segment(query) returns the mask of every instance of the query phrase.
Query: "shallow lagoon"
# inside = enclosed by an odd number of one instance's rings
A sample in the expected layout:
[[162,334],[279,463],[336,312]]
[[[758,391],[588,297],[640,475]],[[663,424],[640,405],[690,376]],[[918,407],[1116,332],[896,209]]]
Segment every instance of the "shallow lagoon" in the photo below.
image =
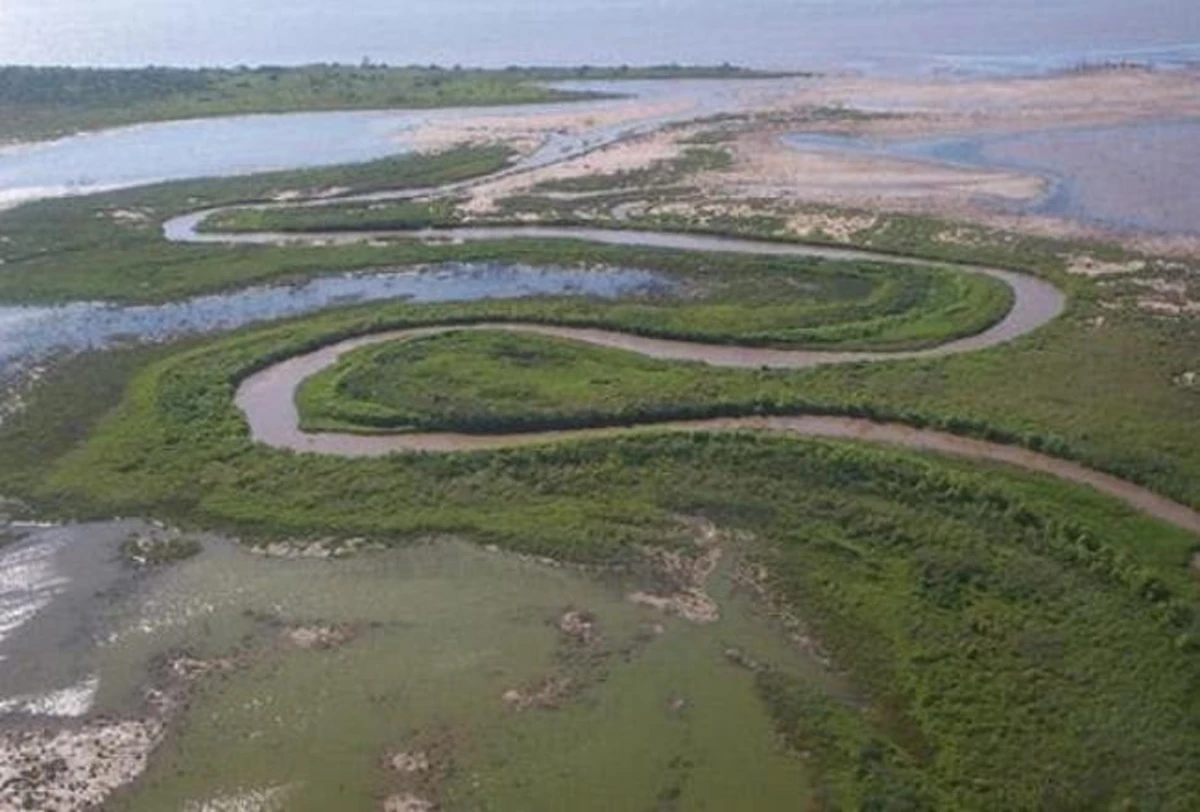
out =
[[1065,218],[1118,229],[1181,234],[1200,234],[1200,126],[1200,120],[1140,122],[1116,126],[1061,129],[1012,134],[985,134],[917,140],[875,141],[834,136],[801,134],[786,137],[796,148],[862,152],[979,168],[1019,170],[1047,178],[1050,191],[1038,201],[1021,205],[1005,204],[1010,209]]
[[[850,703],[840,683],[768,618],[732,577],[742,550],[734,543],[706,587],[722,614],[715,624],[693,623],[626,599],[641,580],[620,571],[587,571],[443,539],[397,549],[365,551],[347,559],[262,557],[219,538],[206,538],[200,556],[138,577],[112,564],[120,539],[147,526],[130,522],[36,531],[10,552],[28,554],[44,547],[54,572],[70,586],[13,641],[26,660],[42,660],[36,674],[9,669],[5,682],[60,687],[83,685],[84,700],[110,719],[140,719],[147,713],[145,685],[190,671],[166,740],[151,757],[145,776],[105,807],[118,810],[205,809],[377,809],[388,796],[411,793],[461,809],[649,809],[668,796],[676,809],[794,809],[806,794],[805,764],[778,741],[749,671],[726,651],[733,640],[748,659],[797,674]],[[429,768],[409,773],[388,766],[397,753],[422,754]],[[588,620],[587,635],[576,634],[562,623],[571,611]],[[235,799],[272,797],[278,804],[229,806]],[[74,636],[44,632],[68,629],[84,615],[90,619]],[[314,629],[337,633],[313,643]]]

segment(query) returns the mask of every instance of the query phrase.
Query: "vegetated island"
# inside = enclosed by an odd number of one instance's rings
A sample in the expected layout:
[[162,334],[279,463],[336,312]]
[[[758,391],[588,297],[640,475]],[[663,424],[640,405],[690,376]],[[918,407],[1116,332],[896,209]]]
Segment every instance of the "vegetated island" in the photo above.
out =
[[498,69],[427,66],[396,67],[365,61],[358,66],[332,64],[222,68],[168,68],[104,69],[61,67],[0,66],[0,142],[51,138],[88,130],[144,122],[230,115],[354,109],[423,108],[520,104],[579,100],[599,97],[604,94],[554,89],[544,83],[575,80],[728,79],[770,78],[796,74],[763,72],[730,65],[708,66],[665,65],[642,67],[513,67]]

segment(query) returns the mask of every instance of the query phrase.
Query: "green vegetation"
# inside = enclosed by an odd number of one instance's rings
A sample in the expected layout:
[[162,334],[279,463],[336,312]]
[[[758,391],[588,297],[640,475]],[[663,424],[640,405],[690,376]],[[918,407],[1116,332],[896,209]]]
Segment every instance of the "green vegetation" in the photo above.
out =
[[[838,239],[818,233],[806,238],[805,242],[868,249],[885,253],[958,263],[984,265],[1025,271],[1062,280],[1062,274],[1072,256],[1087,255],[1106,262],[1123,262],[1147,258],[1111,242],[1035,236],[969,223],[954,222],[926,216],[892,213],[881,215],[871,212],[823,206],[807,206],[792,210],[780,210],[770,201],[749,201],[746,205],[758,213],[750,215],[695,218],[673,214],[655,214],[630,218],[616,227],[722,234],[786,241],[797,240],[787,225],[789,216],[794,214],[840,217],[865,217],[875,223],[848,239]],[[513,215],[529,206],[536,206],[556,221],[579,219],[545,198],[534,198],[522,207],[513,207]],[[608,201],[600,199],[590,202],[597,209],[603,209]]]
[[218,212],[200,224],[199,231],[206,233],[221,233],[270,232],[301,233],[319,231],[413,230],[454,225],[462,221],[456,210],[456,202],[445,197],[430,201],[396,201],[385,203],[347,203],[316,208],[234,209]]
[[765,679],[762,689],[782,733],[815,756],[823,791],[838,805],[894,796],[913,799],[912,808],[1091,808],[1119,805],[1128,797],[1155,809],[1200,791],[1190,765],[1199,753],[1193,722],[1197,712],[1196,587],[1185,566],[1196,540],[1088,492],[1043,478],[842,443],[789,441],[753,435],[638,436],[497,453],[353,460],[284,453],[251,444],[231,398],[234,382],[248,371],[320,339],[309,323],[250,332],[168,357],[138,373],[123,404],[37,488],[39,498],[94,513],[149,513],[272,533],[405,538],[444,532],[542,554],[593,561],[628,561],[636,546],[663,543],[676,514],[699,515],[755,535],[755,555],[769,568],[772,588],[805,619],[867,702],[867,713],[847,713]]
[[[385,166],[216,181],[179,183],[86,199],[39,202],[0,214],[0,226],[12,227],[0,270],[0,297],[25,300],[97,298],[130,301],[157,301],[267,281],[292,282],[337,268],[345,270],[453,261],[495,261],[571,267],[618,266],[644,268],[674,277],[680,294],[652,293],[624,302],[613,314],[594,301],[559,302],[548,307],[545,318],[614,323],[635,332],[684,338],[853,349],[920,347],[979,332],[999,320],[1011,305],[1011,290],[988,277],[936,268],[903,268],[883,263],[697,254],[572,242],[516,240],[447,245],[408,242],[309,249],[290,247],[178,245],[166,242],[156,228],[157,221],[199,206],[220,205],[233,199],[265,199],[301,180],[308,189],[317,181],[361,188],[420,186],[465,177],[501,164],[509,155],[503,148],[466,148],[437,156],[392,159]],[[410,225],[424,225],[445,215],[442,207],[410,202]],[[241,211],[232,216],[251,219],[271,216],[273,212]]]
[[305,430],[390,430],[511,431],[638,423],[657,415],[670,415],[688,401],[706,402],[721,386],[708,387],[704,373],[710,368],[651,360],[637,354],[531,335],[502,332],[457,332],[363,348],[349,355],[337,365],[307,381],[297,397]]
[[181,245],[168,242],[161,233],[162,221],[203,208],[270,200],[281,195],[314,196],[332,188],[360,194],[382,190],[420,189],[459,181],[501,170],[511,159],[514,153],[504,146],[460,147],[431,155],[404,155],[363,164],[222,179],[178,182],[93,196],[40,201],[0,212],[0,229],[6,237],[0,244],[0,299],[10,302],[35,302],[89,299],[128,301],[161,301],[274,279],[293,280],[338,268],[352,269],[392,263],[429,261],[453,255],[419,246],[401,246],[389,251],[363,246],[323,250],[254,247],[231,249],[221,246]]
[[[645,427],[621,436],[500,452],[349,459],[290,453],[255,445],[232,397],[240,380],[276,361],[345,337],[391,328],[501,320],[611,327],[641,333],[740,343],[913,347],[983,328],[1009,305],[1005,289],[984,277],[929,268],[713,255],[525,241],[448,246],[232,249],[162,244],[152,223],[172,212],[234,200],[262,199],[283,188],[279,178],[189,184],[27,207],[0,216],[10,229],[0,289],[31,298],[99,292],[143,300],[351,267],[456,259],[644,267],[668,276],[675,287],[612,301],[552,298],[423,306],[395,303],[355,308],[175,347],[131,349],[65,360],[28,394],[28,407],[0,424],[0,489],[62,516],[147,515],[266,537],[367,537],[399,543],[441,533],[575,561],[644,565],[643,548],[678,543],[678,516],[703,516],[735,534],[751,564],[743,574],[804,623],[851,689],[837,696],[768,662],[744,662],[782,740],[803,756],[823,809],[1185,809],[1199,793],[1200,584],[1188,569],[1197,539],[1087,490],[1008,469],[839,442],[797,441],[755,434],[664,434]],[[1061,275],[1064,245],[1006,241],[979,246],[940,241],[931,221],[899,218],[880,222],[866,239],[886,248],[1029,267],[1060,280],[1075,296],[1066,317],[1012,344],[965,356],[785,372],[670,364],[552,339],[494,332],[465,332],[362,350],[305,387],[301,403],[310,426],[502,430],[642,422],[686,416],[813,412],[884,418],[1037,447],[1121,474],[1200,506],[1197,391],[1174,382],[1197,365],[1198,320],[1153,318],[1121,303],[1136,292]],[[775,216],[703,224],[703,228],[778,235]],[[448,216],[436,208],[413,206],[406,215],[415,223]],[[130,205],[144,206],[141,226],[111,214]],[[392,167],[414,185],[423,163]]]
[[[1010,347],[949,358],[822,368],[799,372],[734,370],[656,361],[635,354],[535,336],[470,332],[363,348],[307,382],[300,394],[305,427],[363,432],[415,429],[487,433],[636,424],[674,419],[755,414],[828,413],[896,420],[1026,446],[1086,462],[1198,505],[1197,475],[1200,465],[1192,442],[1197,416],[1194,392],[1170,384],[1170,371],[1195,362],[1195,327],[1182,322],[1155,322],[1132,318],[1089,333],[1064,320]],[[1156,348],[1153,356],[1132,357],[1128,349],[1134,341]]]
[[364,64],[360,66],[322,65],[283,67],[182,69],[178,68],[107,69],[0,67],[0,140],[44,138],[85,130],[141,122],[253,113],[392,108],[403,109],[518,104],[574,100],[594,95],[549,89],[539,83],[569,80],[665,79],[677,78],[762,78],[777,75],[729,66],[663,66],[640,68],[513,68],[494,70]]
[[[1017,344],[980,354],[929,361],[818,370],[796,377],[788,396],[760,408],[795,407],[889,417],[1051,450],[1117,473],[1193,504],[1200,504],[1200,454],[1191,440],[1197,418],[1195,391],[1173,381],[1199,364],[1193,349],[1200,341],[1196,320],[1155,318],[1135,312],[1138,287],[1067,276],[1061,272],[1067,256],[1082,252],[1106,260],[1126,260],[1130,256],[1110,247],[1021,237],[918,218],[881,218],[864,240],[882,250],[927,253],[964,262],[976,258],[1046,274],[1072,294],[1071,312],[1062,321]],[[86,198],[38,203],[0,214],[0,223],[9,242],[0,245],[0,297],[26,301],[95,298],[154,301],[270,280],[293,281],[326,271],[454,260],[524,262],[532,264],[638,266],[707,280],[702,301],[627,302],[618,308],[595,302],[557,300],[397,313],[397,320],[511,318],[593,325],[714,340],[748,341],[752,330],[745,313],[778,306],[781,292],[791,300],[776,315],[790,321],[797,291],[788,289],[796,270],[749,275],[745,291],[738,291],[735,279],[747,269],[732,258],[677,256],[669,252],[610,248],[570,242],[540,243],[522,240],[447,246],[402,243],[386,247],[293,248],[174,245],[160,239],[157,220],[201,206],[268,198],[284,190],[371,183],[375,187],[436,182],[416,158],[399,161],[393,175],[364,172],[345,184],[345,168],[262,177],[182,183]],[[765,216],[758,222],[741,217],[703,229],[779,238],[777,218]],[[472,151],[446,158],[446,165],[504,159]],[[145,213],[145,223],[114,218],[122,210]],[[633,224],[684,227],[687,223],[655,220]],[[938,239],[949,228],[957,229],[960,241]],[[992,307],[980,305],[971,318],[982,318]],[[729,408],[745,409],[748,396]],[[931,333],[946,335],[945,321]],[[764,324],[769,332],[782,321]]]

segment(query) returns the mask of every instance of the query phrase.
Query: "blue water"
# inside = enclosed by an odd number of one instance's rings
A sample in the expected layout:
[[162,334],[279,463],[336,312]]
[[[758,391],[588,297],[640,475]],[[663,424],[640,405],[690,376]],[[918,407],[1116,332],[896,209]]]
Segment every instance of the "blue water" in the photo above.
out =
[[[563,104],[535,104],[502,107],[404,111],[346,111],[240,116],[153,123],[117,128],[49,141],[0,147],[0,207],[41,198],[93,193],[162,181],[251,174],[259,172],[359,163],[410,151],[405,137],[415,128],[441,121],[451,121],[484,113],[490,117],[527,116],[562,110]],[[714,80],[689,81],[563,82],[555,86],[570,91],[653,100],[677,97],[685,102],[677,111],[592,128],[580,133],[555,133],[541,149],[521,161],[525,167],[551,162],[621,137],[661,126],[675,120],[735,111],[743,102],[738,95],[745,83]],[[570,110],[582,113],[598,112],[625,104],[620,98],[570,102]],[[769,80],[756,82],[760,86],[775,84]]]
[[397,64],[462,64],[500,67],[512,64],[580,64],[737,63],[768,67],[860,68],[876,71],[960,70],[994,73],[1030,72],[1090,59],[1127,57],[1168,62],[1200,56],[1200,14],[1195,0],[877,0],[453,0],[157,0],[5,0],[0,6],[0,59],[7,62],[48,64],[165,65],[357,62],[365,57]]
[[857,152],[930,161],[973,168],[1017,170],[1046,178],[1048,192],[1040,199],[1023,204],[981,201],[998,209],[1068,218],[1085,223],[1119,230],[1171,234],[1200,234],[1200,120],[1134,122],[1122,125],[1056,129],[1014,134],[987,134],[920,140],[872,141],[848,137],[802,134],[785,137],[796,148]]
[[613,298],[628,294],[669,289],[672,281],[650,271],[616,268],[585,270],[503,264],[445,264],[420,270],[344,274],[314,279],[301,285],[264,286],[159,305],[120,306],[101,303],[77,303],[52,307],[0,307],[0,372],[8,365],[42,358],[52,353],[101,349],[123,341],[156,342],[187,335],[229,330],[245,325],[296,316],[336,306],[397,299],[421,303],[562,295]]
[[404,152],[403,134],[416,120],[409,114],[366,111],[246,116],[171,122],[114,129],[52,141],[0,149],[0,204],[68,193],[84,193],[160,181],[362,162]]

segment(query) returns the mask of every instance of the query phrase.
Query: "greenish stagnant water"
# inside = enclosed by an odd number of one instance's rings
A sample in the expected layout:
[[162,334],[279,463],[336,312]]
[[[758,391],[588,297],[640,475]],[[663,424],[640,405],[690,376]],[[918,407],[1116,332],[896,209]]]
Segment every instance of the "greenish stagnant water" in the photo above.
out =
[[[202,678],[140,780],[111,799],[112,810],[220,809],[217,801],[281,787],[277,808],[292,810],[374,810],[389,796],[410,791],[455,810],[796,809],[808,793],[803,761],[780,743],[755,692],[753,674],[731,662],[724,652],[733,644],[756,659],[816,681],[840,696],[838,683],[787,637],[733,581],[728,555],[708,589],[721,608],[720,621],[699,625],[626,600],[635,585],[627,576],[591,574],[447,541],[330,560],[260,558],[225,542],[209,542],[203,555],[149,578],[111,608],[112,635],[98,654],[101,683],[97,712],[134,713],[152,664],[166,651],[210,658],[241,651],[235,670]],[[357,633],[347,644],[306,650],[286,641],[286,627],[349,623]],[[553,708],[514,709],[502,699],[507,690],[530,689],[562,676],[577,685]],[[567,608],[590,612],[597,620],[600,640],[584,646],[563,635],[556,623]],[[390,753],[417,750],[430,752],[436,769],[414,777],[396,773],[383,764]]]

